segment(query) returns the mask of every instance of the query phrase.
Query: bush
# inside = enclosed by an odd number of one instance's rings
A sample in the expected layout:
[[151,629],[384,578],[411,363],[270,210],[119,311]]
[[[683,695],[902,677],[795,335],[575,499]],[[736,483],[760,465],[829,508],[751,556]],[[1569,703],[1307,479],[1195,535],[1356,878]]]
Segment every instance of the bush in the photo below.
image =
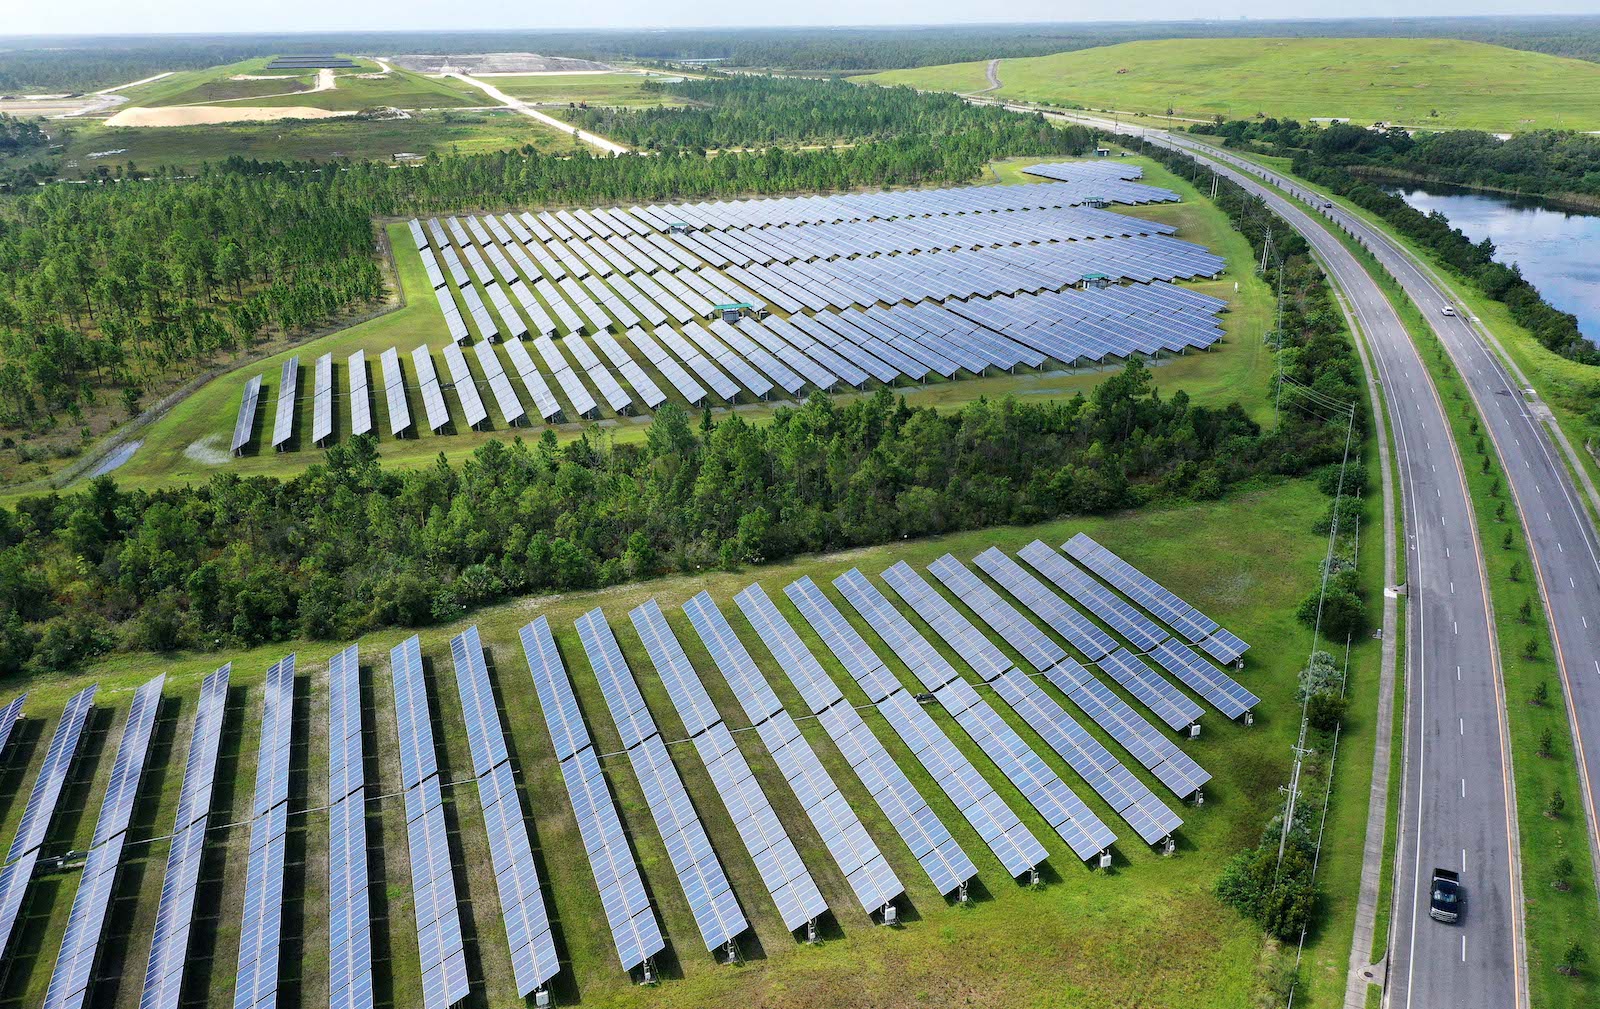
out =
[[1332,693],[1319,693],[1311,697],[1307,705],[1307,720],[1312,728],[1325,732],[1332,732],[1341,722],[1347,710],[1348,702],[1344,696]]
[[1278,866],[1276,845],[1264,845],[1238,854],[1227,864],[1217,880],[1215,891],[1219,898],[1259,925],[1270,935],[1282,940],[1291,940],[1307,927],[1314,912],[1319,895],[1312,873],[1312,861],[1309,853],[1300,844],[1289,844],[1285,850],[1282,867]]

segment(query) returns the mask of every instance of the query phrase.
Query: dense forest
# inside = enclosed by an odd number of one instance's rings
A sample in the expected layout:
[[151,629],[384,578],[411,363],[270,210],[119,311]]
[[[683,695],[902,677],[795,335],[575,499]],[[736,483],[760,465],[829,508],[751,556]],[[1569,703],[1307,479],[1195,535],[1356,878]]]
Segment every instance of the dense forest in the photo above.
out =
[[21,119],[0,113],[0,155],[13,155],[30,151],[46,145],[46,135],[34,119]]
[[[147,177],[126,164],[92,185],[49,187],[0,200],[0,425],[33,429],[54,424],[116,388],[130,411],[156,379],[193,372],[217,355],[246,348],[268,331],[303,331],[382,296],[371,218],[415,213],[668,200],[970,181],[993,158],[1010,155],[1084,153],[1094,144],[1092,133],[987,109],[970,109],[948,96],[796,80],[767,82],[758,88],[776,107],[794,112],[820,87],[827,93],[831,131],[871,130],[878,142],[821,150],[768,149],[734,156],[684,152],[655,156],[550,155],[530,150],[435,158],[400,171],[373,164],[328,166],[240,161]],[[722,116],[745,122],[743,107],[701,109],[696,118],[719,136]]]
[[143,185],[52,187],[0,204],[0,425],[33,426],[66,411],[75,414],[108,386],[130,390],[129,407],[135,406],[138,388],[184,364],[248,345],[263,329],[300,330],[383,293],[369,217],[362,207],[338,198],[325,186],[280,176],[213,173],[198,179]]
[[766,67],[805,72],[854,72],[1047,54],[1153,38],[1296,37],[1441,37],[1471,40],[1589,60],[1600,60],[1600,17],[1590,16],[1341,19],[845,27],[628,30],[477,31],[155,36],[24,36],[10,38],[0,52],[0,91],[81,91],[122,84],[166,71],[198,69],[276,53],[464,53],[522,51],[596,59],[719,59],[732,66]]
[[1491,185],[1490,178],[1500,178],[1502,188],[1532,189],[1559,181],[1581,187],[1579,191],[1600,193],[1600,138],[1545,130],[1503,141],[1485,133],[1458,131],[1412,136],[1399,129],[1377,131],[1338,123],[1328,128],[1304,127],[1292,120],[1264,119],[1192,126],[1192,131],[1223,136],[1230,145],[1248,145],[1293,158],[1294,173],[1335,192],[1377,215],[1477,285],[1488,296],[1505,303],[1513,318],[1551,351],[1581,363],[1600,364],[1600,350],[1582,335],[1576,317],[1551,306],[1515,266],[1494,261],[1495,245],[1488,239],[1474,243],[1440,213],[1425,214],[1372,181],[1387,172],[1457,183]]
[[1025,117],[994,107],[972,105],[952,94],[921,93],[909,88],[862,87],[836,80],[785,79],[761,76],[740,76],[700,80],[690,79],[662,86],[672,95],[695,103],[684,107],[570,109],[562,114],[574,124],[641,150],[701,150],[758,147],[774,144],[824,144],[840,142],[877,142],[899,138],[938,139],[938,144],[1042,154],[1086,152],[1092,145],[1092,133],[1081,127],[1054,128],[1039,116]]

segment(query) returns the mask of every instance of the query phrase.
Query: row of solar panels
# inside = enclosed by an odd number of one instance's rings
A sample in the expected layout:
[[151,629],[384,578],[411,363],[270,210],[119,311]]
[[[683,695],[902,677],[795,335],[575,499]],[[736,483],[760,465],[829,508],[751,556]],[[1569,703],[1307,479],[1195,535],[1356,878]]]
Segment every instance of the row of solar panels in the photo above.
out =
[[1089,188],[1076,181],[1059,184],[1020,184],[985,187],[956,187],[885,192],[707,202],[629,208],[628,217],[662,231],[680,230],[679,225],[702,230],[719,230],[877,219],[966,214],[1075,206],[1096,198],[1133,205],[1178,200],[1177,194],[1162,188],[1107,179],[1095,179]]
[[674,238],[717,267],[905,252],[918,252],[1031,244],[1045,244],[1176,232],[1175,226],[1091,208],[1075,207],[946,218],[917,218],[834,224],[816,224],[790,228],[682,234]]
[[[868,915],[887,911],[904,891],[889,864],[710,595],[702,592],[682,607],[720,673]],[[708,950],[730,945],[749,926],[604,614],[596,608],[577,621],[579,636]],[[425,1004],[440,1009],[466,997],[468,984],[428,696],[418,638],[396,645],[390,655]],[[474,626],[451,640],[451,651],[516,980],[523,997],[545,988],[560,969],[482,644]],[[522,629],[524,650],[623,967],[645,966],[665,945],[554,638],[543,617]],[[826,911],[826,904],[664,615],[652,599],[629,614],[660,679],[789,929],[797,929]],[[1078,856],[1090,860],[1114,843],[1114,834],[864,574],[852,569],[834,580],[835,588]],[[1166,840],[1182,820],[921,576],[903,561],[882,573],[883,581],[1148,843]],[[1046,850],[815,584],[804,578],[785,589],[798,610],[1013,877],[1036,869]],[[950,893],[975,874],[971,863],[761,588],[752,584],[735,598],[753,628],[941,893]],[[333,657],[329,665],[330,1006],[357,1009],[372,1005],[359,655],[354,645]],[[276,1004],[295,662],[292,654],[267,670],[234,1005]],[[1181,799],[1210,777],[959,560],[947,554],[928,568],[935,578]],[[165,677],[157,677],[135,692],[45,1003],[51,1009],[84,1004]],[[229,673],[225,665],[202,684],[141,1006],[174,1006],[179,992]],[[1035,569],[1137,646],[1183,647],[1113,586],[1196,642],[1215,641],[1242,653],[1247,644],[1082,533],[1064,547],[1106,579],[1099,582],[1036,540],[1020,553]],[[95,695],[93,686],[74,697],[58,723],[0,877],[3,952]],[[1168,706],[1167,693],[1123,679],[1110,660],[1130,650],[992,547],[975,561],[994,581],[1155,712]],[[1161,663],[1219,709],[1231,695],[1215,688],[1232,680],[1212,667],[1195,680]],[[17,722],[25,697],[0,710],[0,754]]]
[[[651,240],[661,233],[687,229],[720,230],[775,226],[993,213],[1007,210],[1054,209],[1079,206],[1095,197],[1078,184],[1028,184],[764,199],[586,210],[565,210],[484,217],[487,232],[504,245],[508,237],[520,242],[622,240],[619,248],[641,252],[646,263],[662,258],[657,268],[673,269],[674,252]],[[1167,190],[1134,184],[1116,184],[1108,180],[1103,200],[1132,204],[1177,201],[1177,195]],[[442,232],[430,227],[430,235],[415,223],[410,230],[419,250],[433,244],[443,249]],[[468,232],[451,230],[464,245]],[[472,234],[480,238],[482,226]]]
[[[1220,304],[1219,300],[1165,284],[1160,286],[939,304],[927,302],[872,311],[741,319],[736,327],[723,322],[657,331],[671,351],[721,397],[732,402],[742,391],[762,400],[778,388],[791,397],[809,385],[819,389],[861,388],[870,377],[889,383],[903,376],[919,382],[934,372],[948,379],[959,374],[1042,366],[1049,358],[1068,363],[1210,347],[1224,334],[1206,314]],[[562,338],[581,368],[573,368],[548,335],[534,342],[578,417],[596,416],[598,404],[578,375],[585,374],[615,414],[629,413],[637,400],[653,411],[666,396],[610,333],[599,332],[594,339],[634,391],[631,395],[579,335]],[[528,416],[493,347],[481,342],[472,348],[504,424],[515,427]],[[626,334],[692,407],[705,402],[706,389],[650,336],[637,327]],[[566,414],[525,348],[513,340],[506,350],[541,419],[555,422]],[[460,348],[448,343],[443,351],[466,421],[475,428],[488,418],[481,395]],[[412,353],[430,429],[437,432],[450,423],[450,413],[428,347]],[[331,438],[333,426],[333,363],[330,354],[317,360],[313,439],[319,446]],[[372,430],[363,354],[351,355],[351,433],[362,434]],[[385,382],[394,435],[409,428],[403,381]],[[385,367],[399,368],[385,353]]]

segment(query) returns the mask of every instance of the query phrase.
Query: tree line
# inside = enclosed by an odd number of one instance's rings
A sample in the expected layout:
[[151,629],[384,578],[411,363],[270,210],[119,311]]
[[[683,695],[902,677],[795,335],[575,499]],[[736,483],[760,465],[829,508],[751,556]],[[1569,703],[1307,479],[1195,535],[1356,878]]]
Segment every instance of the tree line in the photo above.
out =
[[689,79],[661,86],[669,93],[693,104],[682,107],[572,109],[560,114],[575,125],[641,149],[703,151],[707,149],[761,147],[776,144],[874,143],[886,140],[916,138],[978,152],[1001,149],[1017,154],[1081,154],[1093,145],[1093,132],[1078,126],[1055,128],[1039,116],[1023,116],[993,107],[972,105],[951,94],[918,92],[906,87],[857,86],[838,80],[816,80],[746,75],[705,79]]
[[1308,128],[1291,119],[1195,125],[1193,131],[1223,136],[1229,145],[1253,145],[1293,157],[1293,172],[1313,183],[1326,187],[1385,220],[1401,234],[1430,251],[1490,297],[1505,304],[1513,319],[1552,352],[1583,364],[1600,364],[1600,350],[1582,335],[1576,317],[1549,304],[1515,265],[1495,261],[1496,246],[1489,238],[1475,243],[1438,212],[1425,214],[1372,180],[1385,172],[1438,181],[1532,191],[1553,183],[1573,187],[1562,191],[1600,194],[1600,138],[1546,130],[1505,140],[1468,130],[1412,136],[1399,129],[1376,131],[1344,124]]

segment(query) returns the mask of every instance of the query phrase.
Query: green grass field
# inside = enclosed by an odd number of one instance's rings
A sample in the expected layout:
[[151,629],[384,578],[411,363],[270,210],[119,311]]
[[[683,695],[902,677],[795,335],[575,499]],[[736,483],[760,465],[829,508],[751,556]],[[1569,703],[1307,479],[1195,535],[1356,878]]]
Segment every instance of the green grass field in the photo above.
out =
[[608,106],[648,106],[681,104],[670,96],[659,92],[647,91],[643,86],[647,78],[636,74],[607,73],[603,74],[560,74],[495,77],[485,79],[493,86],[516,98],[535,103],[584,103]]
[[[257,432],[270,429],[280,365],[291,353],[300,355],[303,369],[296,427],[305,432],[311,423],[310,368],[317,356],[335,354],[338,432],[349,416],[343,398],[349,387],[344,360],[356,349],[365,349],[372,373],[378,375],[378,354],[392,346],[408,356],[411,349],[426,342],[435,348],[435,367],[447,374],[439,349],[446,338],[444,324],[404,224],[392,224],[388,231],[407,305],[378,318],[245,365],[206,384],[141,433],[144,444],[116,476],[124,485],[150,487],[205,481],[216,472],[292,475],[322,457],[306,440],[298,451],[255,450],[239,460],[226,455],[244,382],[257,373],[267,375]],[[1156,163],[1140,159],[1150,182],[1184,192],[1184,203],[1133,209],[1129,213],[1178,225],[1182,238],[1210,247],[1229,262],[1224,278],[1193,286],[1229,300],[1233,308],[1221,318],[1230,338],[1212,351],[1165,359],[1156,368],[1157,381],[1164,390],[1185,389],[1197,402],[1219,405],[1238,400],[1258,422],[1272,423],[1272,406],[1267,387],[1272,354],[1260,341],[1270,317],[1271,294],[1253,272],[1249,244],[1230,227],[1224,215]],[[1044,371],[900,387],[908,402],[952,409],[980,397],[1068,398],[1099,383],[1104,371]],[[539,427],[508,432],[495,416],[486,431],[471,431],[464,422],[453,394],[447,394],[456,433],[430,434],[424,428],[416,438],[382,440],[380,449],[388,465],[429,465],[442,453],[459,460],[488,439],[537,436]],[[603,408],[603,421],[618,439],[642,438],[648,420],[616,416]],[[1031,179],[1019,171],[1029,160],[998,164],[988,181]],[[776,404],[740,404],[739,414],[754,421],[771,417]],[[374,390],[373,417],[377,431],[387,432],[387,408],[380,390]],[[585,428],[570,423],[557,429],[562,438],[574,438]],[[409,405],[413,419],[422,417],[422,403],[412,388]],[[661,388],[671,386],[636,354]],[[468,353],[468,363],[478,374],[476,355]],[[511,367],[502,349],[502,366]],[[402,362],[412,381],[409,360]]]
[[[607,1007],[884,1006],[920,1005],[1125,1007],[1135,1005],[1233,1009],[1255,1003],[1262,937],[1211,895],[1212,882],[1230,853],[1255,841],[1285,779],[1298,713],[1292,694],[1310,635],[1292,616],[1293,602],[1312,588],[1325,541],[1310,530],[1327,502],[1308,481],[1278,481],[1242,490],[1219,502],[915,541],[744,571],[665,579],[610,590],[518,601],[472,615],[488,648],[565,968],[558,1000]],[[759,579],[854,702],[864,697],[781,595],[784,584],[808,573],[848,612],[828,581],[853,565],[872,575],[902,557],[920,568],[948,550],[964,561],[992,543],[1012,551],[1036,536],[1052,544],[1085,530],[1228,625],[1253,644],[1243,681],[1263,698],[1254,728],[1227,723],[1213,713],[1201,738],[1184,746],[1214,775],[1203,809],[1187,808],[1176,858],[1148,850],[1002,702],[997,709],[1122,838],[1110,872],[1086,870],[941,710],[933,714],[1051,852],[1047,884],[1037,892],[1015,885],[877,715],[866,719],[978,865],[981,885],[970,908],[942,900],[813,720],[802,728],[906,887],[914,912],[898,930],[870,926],[768,757],[751,737],[740,742],[839,921],[814,948],[792,941],[777,916],[692,747],[671,750],[756,935],[743,941],[746,964],[715,966],[703,949],[627,760],[611,756],[604,763],[671,945],[666,982],[654,991],[630,987],[618,968],[515,632],[541,613],[550,619],[601,752],[617,750],[616,734],[571,622],[590,607],[603,606],[666,738],[684,735],[625,613],[655,595],[731,726],[746,723],[677,605],[700,589],[711,591],[789,709],[802,711],[798,697],[730,600],[736,590]],[[7,794],[27,791],[64,699],[89,681],[101,683],[100,710],[50,839],[51,849],[84,846],[90,836],[132,687],[161,670],[169,674],[155,755],[143,787],[107,942],[123,963],[122,983],[97,989],[96,1004],[135,1007],[167,849],[159,837],[170,829],[200,677],[226,660],[235,667],[214,825],[247,816],[253,787],[262,677],[268,664],[292,649],[300,654],[292,808],[318,807],[326,778],[326,659],[342,642],[292,642],[243,653],[118,656],[85,673],[6,684],[6,695],[30,688],[30,718],[5,780]],[[370,794],[381,796],[369,816],[380,1005],[419,1005],[415,938],[399,790],[387,652],[403,631],[363,638]],[[445,788],[476,1006],[517,1006],[475,791]],[[282,977],[301,1004],[313,1004],[326,993],[325,820],[313,812],[291,815],[291,891],[305,894],[288,909]],[[248,830],[235,826],[213,832],[190,976],[196,996],[224,1005],[232,988]],[[77,880],[64,875],[41,878],[30,890],[21,927],[28,938],[10,970],[0,1005],[37,1005],[47,982]],[[444,777],[454,781],[471,764],[446,645],[465,623],[423,632]],[[1311,941],[1342,957],[1349,941],[1327,925],[1343,912],[1337,896]],[[1363,640],[1351,668],[1370,683],[1378,648]],[[1360,847],[1342,818],[1330,822],[1329,845]],[[14,832],[22,803],[0,805],[0,840]],[[1341,784],[1336,801],[1361,802],[1362,780]],[[1359,746],[1363,729],[1354,717],[1349,745]],[[890,654],[854,617],[880,654]]]
[[[131,161],[144,170],[170,166],[194,168],[207,161],[217,162],[235,155],[248,158],[286,160],[346,158],[354,160],[389,160],[398,154],[485,153],[530,145],[544,152],[562,152],[574,147],[573,138],[532,118],[506,110],[473,109],[409,114],[407,119],[328,119],[170,127],[110,127],[92,121],[63,125],[64,161],[77,161],[77,166],[62,170],[68,178],[94,174],[100,165],[113,166]],[[90,152],[126,150],[100,159],[89,159]]]
[[[455,80],[430,78],[394,67],[383,77],[367,79],[363,75],[380,73],[382,68],[371,60],[357,59],[358,69],[335,70],[336,86],[332,91],[312,92],[318,73],[270,71],[265,68],[270,59],[265,57],[201,70],[182,72],[125,92],[129,106],[160,107],[201,104],[264,107],[305,106],[329,110],[357,110],[379,106],[407,108],[450,108],[491,104],[481,93]],[[232,80],[236,76],[272,78],[267,80]]]
[[[1013,99],[1162,114],[1171,106],[1180,117],[1242,119],[1261,114],[1309,121],[1312,117],[1348,117],[1360,124],[1384,121],[1420,128],[1508,131],[1559,128],[1600,130],[1600,65],[1478,43],[1436,39],[1318,39],[1243,39],[1142,41],[1046,56],[1003,60],[998,69],[1003,87],[992,95]],[[986,86],[983,62],[885,72],[853,79],[883,84],[907,84],[930,90],[976,91]]]

